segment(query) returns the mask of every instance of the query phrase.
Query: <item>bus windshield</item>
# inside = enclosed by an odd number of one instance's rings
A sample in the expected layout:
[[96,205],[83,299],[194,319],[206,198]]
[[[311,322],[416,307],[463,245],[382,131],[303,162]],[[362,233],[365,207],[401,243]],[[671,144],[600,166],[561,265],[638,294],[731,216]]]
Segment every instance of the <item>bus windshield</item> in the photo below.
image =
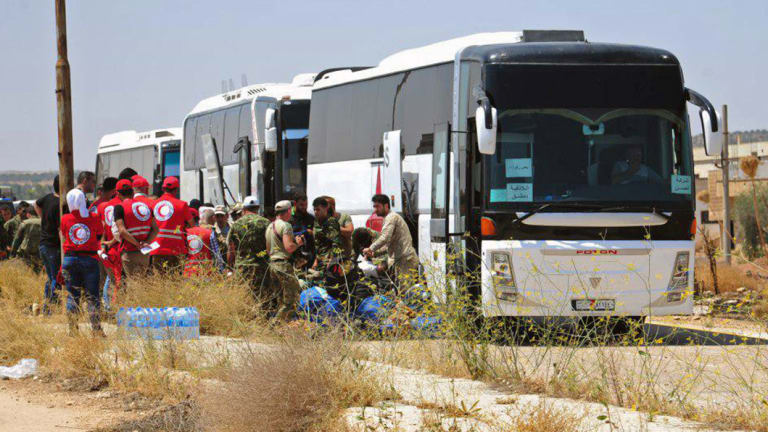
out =
[[303,191],[306,187],[306,170],[308,135],[309,119],[309,102],[286,101],[282,103],[281,112],[282,148],[281,153],[281,177],[284,197],[291,197],[295,191]]
[[[603,71],[591,71],[598,76],[571,74],[572,85],[586,87],[589,91],[578,90],[569,96],[579,96],[568,106],[569,92],[558,88],[561,94],[554,96],[549,93],[543,99],[503,97],[493,85],[490,96],[498,112],[497,153],[484,157],[485,168],[486,202],[490,209],[514,209],[530,207],[534,203],[569,201],[600,203],[612,206],[690,207],[693,194],[691,152],[689,130],[676,98],[655,95],[653,101],[642,95],[633,95],[634,89],[627,91],[623,87],[648,78],[648,73],[626,74],[615,81],[607,68]],[[593,85],[595,80],[607,88],[597,92]],[[521,107],[521,102],[535,107]]]

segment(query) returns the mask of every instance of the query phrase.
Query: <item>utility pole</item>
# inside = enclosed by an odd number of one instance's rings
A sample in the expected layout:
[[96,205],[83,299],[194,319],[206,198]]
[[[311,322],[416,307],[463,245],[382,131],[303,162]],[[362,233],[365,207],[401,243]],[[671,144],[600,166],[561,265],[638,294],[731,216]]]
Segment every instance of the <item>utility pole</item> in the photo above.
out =
[[55,0],[57,46],[58,58],[56,64],[56,91],[58,126],[58,148],[59,170],[59,180],[60,210],[66,203],[66,193],[74,187],[72,120],[71,105],[71,94],[70,71],[67,53],[66,24],[66,15],[65,0]]
[[731,264],[731,251],[730,223],[729,180],[729,144],[728,121],[728,116],[727,105],[724,104],[722,108],[723,149],[722,152],[722,171],[723,193],[723,218],[722,245],[723,253],[726,264]]

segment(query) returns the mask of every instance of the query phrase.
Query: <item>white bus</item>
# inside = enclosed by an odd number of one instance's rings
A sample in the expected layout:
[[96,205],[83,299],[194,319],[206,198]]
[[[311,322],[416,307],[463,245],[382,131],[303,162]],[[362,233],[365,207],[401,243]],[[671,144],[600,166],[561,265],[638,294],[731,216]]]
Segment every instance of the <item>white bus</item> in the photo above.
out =
[[336,197],[338,211],[351,214],[359,227],[371,213],[371,196],[381,189],[410,223],[427,279],[438,296],[445,296],[445,274],[463,268],[445,264],[447,250],[460,254],[460,264],[481,273],[481,283],[470,289],[486,316],[640,316],[692,313],[694,210],[692,155],[687,101],[697,105],[710,154],[718,153],[717,115],[712,105],[697,93],[684,87],[680,63],[672,53],[655,48],[586,42],[582,31],[528,31],[476,34],[394,54],[381,61],[377,67],[356,72],[331,73],[316,82],[312,92],[308,161],[308,196],[329,195]]
[[132,130],[118,132],[105,135],[101,138],[97,152],[96,167],[97,184],[102,184],[105,177],[117,177],[122,170],[129,167],[135,170],[148,180],[153,189],[152,193],[159,196],[163,178],[170,176],[180,176],[180,158],[181,128],[177,127],[138,132]]
[[258,195],[263,207],[271,206],[278,200],[289,198],[298,190],[306,191],[306,157],[310,96],[315,74],[299,74],[290,83],[256,84],[208,98],[198,103],[184,120],[184,138],[182,143],[181,180],[181,196],[183,200],[197,199],[215,204],[233,204],[249,195]]

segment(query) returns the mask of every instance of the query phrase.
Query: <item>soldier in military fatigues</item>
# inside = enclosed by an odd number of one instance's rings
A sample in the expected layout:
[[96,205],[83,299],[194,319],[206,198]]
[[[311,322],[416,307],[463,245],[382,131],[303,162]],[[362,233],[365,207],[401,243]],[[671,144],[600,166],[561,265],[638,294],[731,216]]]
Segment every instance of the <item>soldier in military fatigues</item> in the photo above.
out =
[[13,215],[11,210],[12,208],[12,203],[10,208],[6,205],[0,206],[0,259],[7,259],[10,251],[11,245],[13,238],[4,227],[5,224],[12,219]]
[[391,210],[389,198],[385,195],[375,195],[372,199],[377,216],[384,217],[384,223],[381,234],[369,247],[363,250],[363,254],[370,258],[378,251],[386,245],[387,251],[389,268],[395,271],[396,278],[401,281],[405,278],[415,279],[418,274],[419,259],[414,248],[409,229],[403,217]]
[[268,227],[266,233],[267,247],[270,259],[270,272],[272,284],[272,293],[277,303],[276,318],[285,321],[291,319],[295,314],[300,288],[293,263],[293,253],[304,244],[303,236],[294,237],[292,225],[290,223],[292,206],[290,201],[285,200],[279,202],[275,205],[276,219]]
[[313,201],[315,219],[313,230],[315,244],[316,258],[314,268],[323,272],[328,265],[337,259],[342,260],[345,258],[339,222],[330,211],[330,206],[328,202],[325,198],[321,197]]
[[41,271],[42,265],[39,254],[39,247],[41,227],[41,219],[35,215],[31,215],[22,222],[17,230],[12,244],[11,255],[20,257],[31,267],[37,272]]
[[243,201],[243,216],[235,222],[229,231],[227,239],[228,249],[228,263],[250,283],[256,294],[264,296],[263,287],[269,286],[266,282],[268,267],[268,259],[266,249],[266,229],[269,224],[269,220],[257,214],[260,203],[256,197],[250,196]]
[[16,215],[4,224],[4,228],[8,235],[10,240],[14,238],[16,233],[18,229],[21,224],[27,217],[29,205],[24,200],[19,204]]

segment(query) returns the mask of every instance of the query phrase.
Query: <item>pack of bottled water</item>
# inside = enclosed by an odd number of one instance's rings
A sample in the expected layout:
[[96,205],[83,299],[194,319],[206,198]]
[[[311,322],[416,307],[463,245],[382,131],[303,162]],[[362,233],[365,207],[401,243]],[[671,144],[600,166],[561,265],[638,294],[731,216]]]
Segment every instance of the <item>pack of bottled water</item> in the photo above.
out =
[[128,308],[120,307],[117,316],[117,323],[119,328],[124,328],[130,338],[145,338],[158,340],[167,339],[199,339],[200,334],[199,319],[199,312],[195,307],[135,308]]

